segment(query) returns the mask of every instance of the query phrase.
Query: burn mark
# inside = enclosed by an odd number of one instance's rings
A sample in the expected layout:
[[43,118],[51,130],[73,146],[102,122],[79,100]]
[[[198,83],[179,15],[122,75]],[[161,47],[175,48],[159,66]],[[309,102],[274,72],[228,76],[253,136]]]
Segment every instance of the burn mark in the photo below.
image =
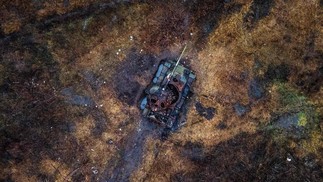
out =
[[199,38],[199,39],[198,43],[200,47],[206,39],[213,30],[217,28],[218,25],[220,20],[224,17],[234,13],[239,12],[243,5],[234,1],[222,0],[207,0],[205,1],[187,1],[186,4],[188,6],[191,13],[194,18],[195,23],[200,27]]
[[102,78],[93,72],[91,71],[85,71],[83,74],[84,79],[85,79],[94,91],[96,91],[100,89],[105,82]]
[[290,74],[290,69],[288,65],[286,64],[274,65],[270,64],[265,74],[265,79],[267,79],[269,81],[275,81],[273,80],[284,82],[288,81],[288,78]]
[[269,15],[271,7],[274,5],[274,0],[254,0],[251,5],[248,12],[246,14],[243,19],[245,27],[250,30],[254,28],[259,20]]
[[[144,55],[139,53],[135,50],[131,50],[129,54],[117,69],[116,73],[114,76],[114,80],[113,87],[118,95],[118,99],[130,105],[135,105],[137,98],[142,92],[144,86],[138,80],[145,80],[143,81],[151,80],[153,75],[157,68],[158,62],[157,58],[152,55]],[[143,84],[148,84],[147,82]]]
[[218,129],[223,130],[227,128],[228,127],[226,123],[223,121],[222,121],[215,127]]
[[257,100],[262,98],[265,94],[265,88],[266,84],[264,80],[260,78],[257,77],[257,78],[252,79],[249,84],[248,93],[248,94],[251,99]]
[[96,108],[91,111],[91,115],[92,115],[95,121],[95,126],[92,131],[92,135],[96,137],[100,137],[103,132],[106,131],[107,127],[107,124],[109,121],[104,112]]
[[200,102],[196,102],[195,106],[196,110],[200,116],[201,116],[207,119],[208,120],[210,120],[214,117],[216,113],[216,109],[212,107],[204,107]]
[[204,159],[204,148],[202,144],[200,143],[187,142],[184,146],[183,149],[182,154],[186,157],[193,161],[197,161],[196,162],[200,161]]
[[155,125],[150,122],[146,120],[142,120],[139,124],[138,128],[131,133],[129,135],[120,151],[120,155],[118,159],[112,158],[108,163],[108,165],[101,178],[101,181],[115,182],[116,181],[129,181],[132,173],[140,166],[143,158],[144,148],[147,139],[149,135],[153,134],[153,131],[156,131]]
[[[205,153],[202,160],[191,160],[197,169],[193,171],[180,176],[185,181],[213,181],[216,179],[227,181],[307,181],[320,181],[323,174],[321,165],[317,161],[317,156],[306,156],[303,158],[298,158],[290,149],[284,148],[277,144],[270,141],[269,137],[265,134],[261,132],[254,133],[256,134],[240,133],[228,141],[224,141],[211,148],[211,150]],[[291,161],[285,160],[290,157]],[[179,176],[173,176],[173,178],[177,178]]]
[[66,102],[69,104],[75,105],[79,106],[92,107],[96,104],[95,103],[92,99],[91,97],[80,95],[75,92],[72,88],[63,88],[61,92],[64,97],[66,98],[65,101]]
[[[275,81],[283,82],[287,82],[291,73],[291,69],[289,65],[282,63],[284,64],[274,65],[269,65],[263,77],[257,76],[252,79],[249,83],[248,92],[249,97],[253,100],[258,100],[262,98],[266,95],[266,89],[270,83],[272,83]],[[256,71],[262,68],[261,62],[257,60],[255,63],[254,70]]]
[[314,93],[318,92],[323,84],[323,65],[322,67],[312,72],[306,72],[299,75],[297,80],[296,85],[301,89],[307,93]]
[[240,117],[245,115],[246,113],[250,111],[250,107],[239,103],[235,103],[233,107],[237,115],[240,116]]

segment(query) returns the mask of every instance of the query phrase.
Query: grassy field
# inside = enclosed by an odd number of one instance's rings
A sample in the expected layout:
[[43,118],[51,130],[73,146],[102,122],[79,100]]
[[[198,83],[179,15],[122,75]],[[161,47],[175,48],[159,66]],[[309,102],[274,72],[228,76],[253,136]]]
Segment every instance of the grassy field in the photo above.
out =
[[[0,181],[201,181],[321,181],[323,177],[323,122],[323,5],[322,0],[195,0],[177,1],[173,0],[153,1],[76,0],[34,1],[4,1],[0,3],[0,166]],[[160,60],[177,58],[186,44],[188,48],[181,63],[195,71],[197,79],[193,86],[194,94],[187,106],[187,124],[166,139],[162,139],[159,126],[142,118],[137,106],[139,97],[154,75]]]

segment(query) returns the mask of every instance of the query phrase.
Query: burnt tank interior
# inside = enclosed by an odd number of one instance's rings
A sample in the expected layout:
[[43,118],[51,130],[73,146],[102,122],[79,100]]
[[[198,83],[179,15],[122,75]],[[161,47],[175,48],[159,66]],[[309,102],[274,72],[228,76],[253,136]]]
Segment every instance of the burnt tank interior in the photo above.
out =
[[140,103],[140,109],[142,110],[143,116],[148,118],[159,123],[167,128],[172,130],[176,130],[186,122],[185,115],[183,113],[183,109],[186,103],[188,98],[193,94],[191,86],[196,77],[193,71],[187,68],[180,64],[177,65],[175,61],[171,60],[162,60],[159,65],[154,77],[151,82],[145,90],[144,95]]

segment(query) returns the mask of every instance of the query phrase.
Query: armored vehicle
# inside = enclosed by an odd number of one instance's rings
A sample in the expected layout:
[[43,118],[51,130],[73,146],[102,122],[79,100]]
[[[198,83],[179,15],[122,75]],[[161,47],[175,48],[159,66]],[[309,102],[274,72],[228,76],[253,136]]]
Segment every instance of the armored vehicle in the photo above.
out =
[[181,57],[177,61],[171,60],[166,59],[161,61],[152,81],[145,90],[141,101],[139,106],[142,111],[143,116],[148,118],[161,124],[167,128],[173,130],[175,130],[184,124],[186,121],[183,109],[185,105],[187,100],[190,96],[192,94],[191,89],[192,84],[196,77],[192,70],[189,69],[179,63]]

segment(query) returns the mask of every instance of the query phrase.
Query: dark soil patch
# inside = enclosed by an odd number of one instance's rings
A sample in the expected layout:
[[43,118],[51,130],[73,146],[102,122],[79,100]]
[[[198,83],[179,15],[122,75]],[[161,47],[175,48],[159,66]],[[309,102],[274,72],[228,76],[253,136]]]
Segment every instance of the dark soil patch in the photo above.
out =
[[199,48],[203,47],[204,42],[211,32],[213,32],[217,27],[221,19],[228,16],[229,15],[234,13],[239,12],[242,7],[242,4],[238,3],[233,0],[232,1],[224,0],[211,0],[197,1],[193,1],[189,0],[191,1],[186,1],[186,5],[188,8],[190,12],[194,22],[199,28],[198,42],[197,43]]
[[[69,120],[67,112],[67,105],[60,97],[57,91],[61,86],[59,79],[60,70],[57,63],[45,46],[32,42],[32,39],[25,38],[21,38],[12,42],[8,47],[4,47],[0,50],[9,56],[3,62],[6,72],[6,79],[1,87],[2,102],[0,104],[0,109],[1,113],[4,118],[3,122],[5,126],[0,128],[0,157],[1,155],[0,167],[4,169],[10,167],[29,161],[33,162],[24,166],[30,172],[30,176],[35,175],[41,180],[50,180],[54,177],[42,174],[39,166],[42,159],[51,159],[55,161],[60,159],[68,165],[73,165],[79,157],[75,155],[82,153],[83,148],[81,148],[72,133],[75,129],[75,124]],[[83,102],[84,98],[78,96],[77,103]],[[0,180],[9,178],[10,174],[7,176],[1,176]],[[20,57],[18,53],[29,55]]]
[[129,181],[132,172],[136,170],[140,165],[144,156],[143,155],[146,140],[149,135],[153,135],[158,133],[158,129],[156,129],[156,125],[146,120],[142,120],[139,124],[138,128],[129,134],[129,137],[125,138],[124,144],[121,148],[119,158],[113,158],[109,161],[105,171],[101,177],[101,181],[102,180],[110,182],[121,181]]
[[248,94],[251,99],[258,100],[262,98],[263,96],[264,98],[265,92],[265,88],[266,84],[265,80],[264,80],[260,78],[257,77],[255,78],[254,79],[250,81],[248,90]]
[[223,121],[222,121],[215,127],[218,129],[223,130],[227,128],[228,127],[226,123]]
[[302,158],[298,158],[288,149],[271,142],[264,133],[249,134],[241,133],[232,139],[220,143],[207,152],[202,160],[191,160],[197,166],[196,171],[182,175],[173,176],[176,180],[178,178],[185,179],[182,181],[307,181],[320,181],[323,175],[322,168],[316,161],[315,163],[316,156]]
[[91,87],[94,91],[96,91],[100,89],[104,84],[106,81],[102,78],[96,74],[91,71],[86,71],[83,73],[83,77]]
[[202,116],[208,120],[210,120],[214,117],[216,113],[216,109],[212,107],[204,107],[200,102],[196,102],[195,106],[196,110],[200,116]]
[[[289,65],[285,64],[282,64],[278,65],[269,65],[264,75],[265,76],[257,76],[252,79],[249,83],[248,93],[249,97],[250,98],[254,100],[258,100],[262,98],[266,95],[266,89],[269,85],[270,84],[276,81],[281,82],[285,82],[289,81],[289,77],[291,73],[291,69]],[[262,67],[261,63],[262,62],[256,61],[254,66],[254,70],[256,71]]]
[[316,70],[317,71],[301,73],[298,77],[296,84],[301,90],[308,94],[310,93],[312,94],[318,92],[323,84],[323,65],[322,67]]
[[270,64],[265,74],[265,79],[269,81],[277,81],[284,82],[288,81],[288,78],[290,74],[290,69],[288,65],[284,64],[276,65],[274,65]]
[[204,157],[204,149],[203,144],[199,143],[186,142],[184,146],[182,151],[181,154],[186,157],[193,161],[201,161]]
[[233,107],[237,115],[240,116],[240,117],[245,115],[246,113],[250,111],[250,107],[248,106],[243,105],[239,103],[235,103]]
[[130,105],[134,105],[136,102],[138,97],[146,86],[147,85],[142,85],[136,80],[152,80],[153,74],[157,69],[158,64],[158,60],[155,56],[151,55],[147,55],[141,54],[135,50],[131,50],[129,54],[117,69],[116,73],[113,78],[113,87],[118,95],[118,99]]
[[266,1],[260,0],[254,0],[249,10],[244,17],[244,24],[247,29],[253,29],[259,20],[260,20],[268,15],[272,6],[274,5],[274,0],[264,0]]

